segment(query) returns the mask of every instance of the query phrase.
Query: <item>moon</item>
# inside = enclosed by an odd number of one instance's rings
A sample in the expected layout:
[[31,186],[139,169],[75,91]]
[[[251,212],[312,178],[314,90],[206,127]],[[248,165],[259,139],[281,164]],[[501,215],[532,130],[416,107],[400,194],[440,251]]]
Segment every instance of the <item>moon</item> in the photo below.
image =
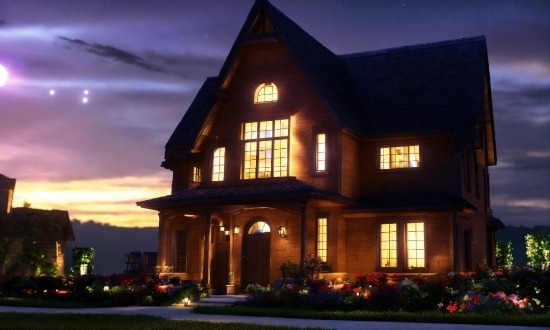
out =
[[6,68],[1,64],[0,65],[0,87],[4,86],[6,83],[8,79],[8,72]]

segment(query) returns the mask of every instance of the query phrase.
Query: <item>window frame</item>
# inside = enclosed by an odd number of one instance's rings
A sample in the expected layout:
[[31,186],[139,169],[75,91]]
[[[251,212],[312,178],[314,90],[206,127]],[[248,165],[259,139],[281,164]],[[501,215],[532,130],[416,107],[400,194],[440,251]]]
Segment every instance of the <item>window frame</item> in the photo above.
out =
[[280,177],[288,177],[290,166],[290,118],[279,118],[275,119],[271,119],[243,122],[241,125],[241,169],[240,174],[241,180],[249,180]]
[[[421,169],[423,163],[422,162],[421,143],[400,143],[402,144],[382,145],[378,146],[377,150],[378,154],[378,170],[381,171],[410,170]],[[406,160],[397,160],[395,155],[401,155],[396,152],[392,154],[392,151],[398,148],[407,148]],[[411,153],[410,150],[412,148],[416,148],[418,152]],[[404,164],[405,162],[408,166],[397,166],[397,164]],[[417,165],[415,166],[411,166],[411,163],[416,161]],[[411,154],[416,155],[415,159],[410,157]],[[387,148],[387,153],[383,151]]]
[[[266,82],[259,84],[256,88],[254,94],[254,104],[261,104],[278,102],[279,92],[278,88],[276,84],[272,82]],[[269,93],[264,93],[264,92],[267,88],[271,88],[271,92]],[[264,99],[269,98],[268,101]]]
[[[189,253],[189,230],[185,228],[178,228],[174,230],[174,244],[173,242],[174,254],[173,256],[175,272],[188,273]],[[185,245],[184,249],[180,249],[180,240],[179,242],[180,237],[183,237],[185,241]],[[180,257],[180,251],[183,251],[185,255]]]
[[[426,216],[415,216],[413,217],[390,217],[382,219],[378,222],[377,229],[377,259],[376,270],[379,272],[398,272],[402,273],[419,272],[428,272],[428,239],[427,235],[428,227],[428,220]],[[409,254],[411,250],[409,246],[408,233],[407,229],[408,225],[414,223],[423,223],[423,258],[424,266],[420,267],[410,266],[409,261]],[[396,224],[396,265],[389,267],[382,267],[382,244],[381,235],[382,225],[386,224]]]
[[[315,252],[317,257],[321,258],[322,262],[327,263],[329,254],[328,253],[329,224],[329,219],[328,215],[324,214],[318,214],[316,217],[316,229]],[[321,246],[321,243],[324,243],[324,246]],[[322,226],[324,230],[320,230]],[[322,221],[325,224],[321,224]]]
[[[221,182],[225,180],[225,160],[226,148],[224,147],[215,147],[212,153],[212,170],[211,181],[214,182]],[[219,151],[223,151],[222,155],[215,156],[218,152]]]

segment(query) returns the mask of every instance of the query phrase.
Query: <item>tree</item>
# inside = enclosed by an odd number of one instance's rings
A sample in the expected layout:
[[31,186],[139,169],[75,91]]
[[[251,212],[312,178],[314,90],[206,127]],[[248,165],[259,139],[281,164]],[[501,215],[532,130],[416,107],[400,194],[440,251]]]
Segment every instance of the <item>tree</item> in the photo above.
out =
[[91,274],[93,274],[94,265],[93,264],[93,259],[95,255],[94,249],[90,247],[76,247],[72,249],[72,260],[71,273],[76,276]]
[[550,264],[550,234],[532,233],[534,234],[528,234],[525,236],[526,244],[526,252],[529,266],[543,269],[547,269]]
[[502,240],[504,241],[498,241],[496,247],[496,261],[498,266],[502,266],[507,267],[509,268],[513,266],[514,260],[512,252],[513,250],[512,246],[512,242]]

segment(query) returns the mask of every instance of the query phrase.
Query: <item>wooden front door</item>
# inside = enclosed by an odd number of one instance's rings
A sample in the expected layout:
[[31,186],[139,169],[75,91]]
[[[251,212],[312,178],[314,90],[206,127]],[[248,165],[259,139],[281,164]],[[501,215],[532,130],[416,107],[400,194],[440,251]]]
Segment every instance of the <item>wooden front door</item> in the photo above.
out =
[[270,252],[271,232],[257,232],[255,233],[247,233],[244,238],[245,240],[245,247],[243,251],[243,278],[242,289],[245,290],[248,284],[259,284],[266,287],[269,283],[270,263]]
[[222,232],[215,230],[212,234],[212,242],[211,249],[212,253],[211,266],[211,284],[215,294],[225,294],[226,292],[227,277],[229,270],[229,236]]

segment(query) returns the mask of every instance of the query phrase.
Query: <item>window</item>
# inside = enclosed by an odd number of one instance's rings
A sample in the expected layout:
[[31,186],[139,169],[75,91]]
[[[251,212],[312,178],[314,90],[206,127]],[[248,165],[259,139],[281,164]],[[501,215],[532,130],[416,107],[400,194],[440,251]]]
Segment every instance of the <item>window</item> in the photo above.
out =
[[380,263],[381,267],[397,267],[397,223],[390,223],[388,224],[382,224],[380,231]]
[[187,239],[188,235],[186,230],[176,230],[175,235],[176,245],[175,243],[176,249],[176,254],[175,271],[185,273],[187,272]]
[[326,171],[326,135],[325,133],[321,133],[316,135],[316,171],[318,172],[322,172]]
[[221,148],[217,148],[214,152],[213,160],[213,164],[212,181],[223,181],[224,179],[224,175],[225,153],[225,149],[226,148],[222,147]]
[[318,217],[317,220],[317,241],[316,254],[323,262],[327,262],[327,258],[328,244],[327,240],[328,236],[328,230],[327,217]]
[[266,222],[262,221],[257,221],[252,225],[248,231],[248,234],[260,234],[270,232],[270,227]]
[[380,268],[395,268],[399,271],[408,270],[416,270],[426,267],[425,258],[425,223],[421,221],[406,222],[387,223],[380,224]]
[[407,266],[409,269],[414,268],[425,268],[425,252],[424,229],[424,222],[414,222],[412,223],[407,223]]
[[192,177],[192,181],[195,183],[200,183],[201,181],[201,171],[200,167],[194,166],[193,168]]
[[288,149],[289,119],[277,120],[245,123],[243,126],[244,153],[243,170],[242,179],[248,179],[278,177],[283,177],[288,176]]
[[420,160],[419,145],[412,145],[410,146],[385,147],[380,148],[380,169],[385,170],[385,169],[408,168],[412,168],[419,167]]
[[264,83],[260,85],[259,85],[256,90],[255,92],[254,103],[258,103],[275,102],[278,100],[278,90],[275,84],[271,83]]

